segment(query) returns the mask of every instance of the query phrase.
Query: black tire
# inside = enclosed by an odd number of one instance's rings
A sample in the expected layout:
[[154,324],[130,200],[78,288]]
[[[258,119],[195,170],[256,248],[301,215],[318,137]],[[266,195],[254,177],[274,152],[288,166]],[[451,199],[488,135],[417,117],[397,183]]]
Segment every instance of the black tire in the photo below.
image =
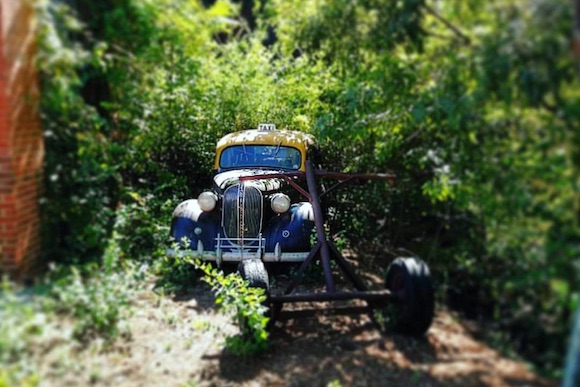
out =
[[250,287],[256,287],[265,289],[266,293],[269,291],[269,282],[268,273],[263,262],[258,259],[248,259],[240,261],[237,271],[241,276],[243,278],[249,282]]
[[[265,289],[266,299],[265,303],[267,307],[269,303],[268,299],[270,287],[269,286],[269,280],[268,273],[263,262],[258,259],[248,259],[240,261],[237,270],[241,277],[249,282],[249,286],[253,287]],[[238,317],[238,322],[241,334],[248,339],[251,340],[254,334],[254,329],[250,327],[247,320],[239,314]]]
[[432,285],[430,271],[426,263],[417,258],[404,258],[398,257],[388,267],[385,278],[385,287],[396,295],[397,299],[388,306],[390,314],[387,318],[386,329],[405,334],[420,336],[425,334],[432,323],[434,312],[434,290]]

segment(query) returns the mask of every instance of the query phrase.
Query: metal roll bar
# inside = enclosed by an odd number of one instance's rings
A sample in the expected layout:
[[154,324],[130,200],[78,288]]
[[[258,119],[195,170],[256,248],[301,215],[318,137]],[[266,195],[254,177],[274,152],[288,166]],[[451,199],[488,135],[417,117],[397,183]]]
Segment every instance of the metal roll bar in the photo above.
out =
[[[367,301],[367,307],[360,308],[346,308],[352,313],[371,313],[373,305],[381,304],[398,299],[398,295],[386,290],[374,291],[370,290],[355,272],[352,267],[326,235],[324,225],[325,220],[320,201],[321,197],[347,182],[354,180],[384,180],[393,185],[395,174],[351,174],[327,171],[315,168],[310,161],[306,161],[306,172],[292,172],[240,177],[240,181],[245,181],[276,178],[282,178],[301,194],[306,197],[313,207],[316,232],[318,241],[312,248],[308,256],[303,262],[283,294],[270,295],[269,300],[272,307],[272,319],[284,316],[280,313],[285,303],[334,301],[358,299]],[[295,288],[299,285],[308,266],[316,260],[320,260],[325,280],[325,291],[310,293],[294,293]],[[354,287],[355,291],[337,291],[331,268],[331,261],[334,261]],[[335,179],[341,181],[319,195],[317,180],[318,177]],[[306,179],[308,192],[296,182],[297,178]]]

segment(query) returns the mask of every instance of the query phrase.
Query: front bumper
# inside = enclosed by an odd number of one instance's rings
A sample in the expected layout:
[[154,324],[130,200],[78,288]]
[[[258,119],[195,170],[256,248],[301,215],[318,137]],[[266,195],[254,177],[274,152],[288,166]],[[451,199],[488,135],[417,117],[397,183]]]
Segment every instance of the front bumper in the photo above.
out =
[[198,257],[206,261],[214,261],[220,264],[223,262],[239,262],[246,259],[260,259],[265,262],[303,262],[308,256],[310,252],[282,252],[279,244],[274,248],[274,252],[265,252],[265,240],[261,234],[256,238],[234,239],[236,238],[224,238],[217,234],[215,251],[209,251],[205,250],[202,242],[198,241],[196,250],[175,249],[171,248],[166,250],[167,256],[185,256]]
[[275,253],[261,253],[245,251],[233,251],[223,252],[219,255],[214,251],[206,251],[200,252],[192,250],[185,250],[167,249],[165,253],[169,256],[179,256],[198,257],[206,261],[227,262],[238,262],[247,259],[260,259],[265,262],[303,262],[308,256],[310,252],[295,252],[281,253],[278,255]]

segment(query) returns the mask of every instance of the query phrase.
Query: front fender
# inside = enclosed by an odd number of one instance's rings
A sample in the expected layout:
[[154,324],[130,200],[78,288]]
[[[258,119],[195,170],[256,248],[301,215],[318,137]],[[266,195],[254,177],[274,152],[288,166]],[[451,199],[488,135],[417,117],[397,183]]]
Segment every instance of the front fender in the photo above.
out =
[[180,243],[186,238],[189,242],[189,248],[194,249],[198,249],[198,242],[201,241],[205,250],[215,250],[215,239],[219,231],[220,225],[219,215],[216,210],[207,212],[203,211],[199,206],[197,199],[190,199],[179,204],[175,209],[172,216],[170,231],[170,241]]
[[311,204],[307,202],[300,202],[292,205],[288,212],[272,219],[269,224],[264,233],[266,240],[266,251],[273,252],[277,243],[281,244],[280,245],[282,252],[300,252],[309,251],[311,247],[310,239],[314,225],[314,219],[313,210]]

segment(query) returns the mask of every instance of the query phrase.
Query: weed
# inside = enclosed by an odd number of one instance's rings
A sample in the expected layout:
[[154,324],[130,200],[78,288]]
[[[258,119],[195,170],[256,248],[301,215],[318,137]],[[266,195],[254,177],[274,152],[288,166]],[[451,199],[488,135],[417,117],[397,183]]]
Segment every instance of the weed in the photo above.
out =
[[180,293],[186,290],[196,282],[198,276],[197,275],[195,267],[191,265],[185,265],[180,261],[172,257],[163,256],[154,267],[153,271],[158,277],[155,286],[157,290],[166,293]]
[[16,385],[37,385],[40,378],[35,360],[41,354],[45,354],[50,351],[59,358],[51,365],[51,372],[58,376],[72,370],[79,365],[70,361],[71,353],[93,340],[90,348],[107,346],[118,337],[130,338],[128,327],[124,325],[127,314],[131,311],[130,300],[146,276],[146,266],[119,261],[119,249],[114,240],[107,247],[101,266],[91,264],[78,267],[54,267],[42,283],[32,288],[20,289],[4,278],[0,291],[0,387]]
[[386,319],[383,311],[378,309],[373,309],[373,316],[375,320],[379,326],[384,328],[387,320]]
[[17,290],[5,277],[2,282],[2,287],[0,293],[0,386],[23,385],[34,385],[37,378],[34,365],[28,364],[25,360],[33,351],[32,344],[42,335],[47,324],[47,316],[30,299]]
[[187,382],[182,386],[185,387],[197,387],[199,384],[200,383],[196,380],[192,380]]
[[342,387],[342,383],[341,382],[338,378],[333,380],[328,383],[327,382],[327,387]]
[[193,322],[193,328],[196,330],[204,331],[204,332],[209,330],[210,326],[210,324],[208,321],[204,320],[197,320]]
[[193,337],[189,337],[184,341],[183,346],[186,349],[191,349],[192,346],[194,342],[194,338]]
[[266,297],[264,289],[253,287],[237,273],[224,274],[224,272],[214,267],[209,263],[203,262],[198,258],[177,255],[173,259],[176,265],[191,266],[201,271],[204,275],[201,279],[212,287],[216,297],[215,303],[220,306],[220,311],[230,314],[234,323],[240,325],[240,335],[226,337],[226,347],[236,355],[245,356],[257,354],[264,351],[268,346],[268,337],[267,326],[270,319],[265,316],[267,308],[264,304]]
[[237,273],[231,273],[226,275],[221,271],[213,267],[208,263],[202,263],[199,259],[191,261],[206,274],[202,279],[210,285],[216,294],[216,304],[220,305],[220,310],[234,315],[234,322],[240,326],[240,334],[236,336],[230,336],[226,338],[226,345],[234,354],[242,356],[253,355],[264,351],[268,346],[268,337],[267,326],[270,318],[264,316],[268,308],[264,306],[266,298],[264,289],[253,287]]
[[414,370],[411,375],[411,379],[414,385],[419,385],[422,377],[422,373],[418,370]]
[[167,324],[170,326],[172,326],[176,324],[178,320],[178,317],[174,314],[170,314],[172,315],[167,316]]
[[90,384],[94,384],[98,382],[101,378],[101,373],[99,369],[98,368],[94,368],[96,369],[91,370],[90,374],[89,379]]
[[[138,283],[135,278],[140,278],[143,274],[141,269],[129,265],[123,270],[118,261],[119,247],[112,241],[104,254],[104,264],[102,268],[92,266],[80,269],[71,266],[69,274],[56,279],[56,285],[49,290],[52,297],[51,307],[58,313],[70,315],[74,320],[74,338],[84,341],[97,337],[101,337],[108,341],[115,339],[123,332],[120,328],[120,324],[125,314],[129,310],[131,296]],[[135,274],[134,278],[131,274]]]

